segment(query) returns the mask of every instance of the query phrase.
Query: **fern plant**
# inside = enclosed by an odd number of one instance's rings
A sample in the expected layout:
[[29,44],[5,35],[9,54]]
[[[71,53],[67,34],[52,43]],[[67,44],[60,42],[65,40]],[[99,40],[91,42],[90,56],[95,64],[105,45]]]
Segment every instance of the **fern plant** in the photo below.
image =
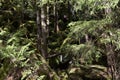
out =
[[79,62],[81,59],[85,61],[84,62],[88,64],[92,63],[92,61],[96,61],[103,55],[107,55],[106,49],[105,48],[107,44],[111,44],[112,42],[112,44],[115,48],[114,50],[120,49],[119,46],[120,42],[119,44],[119,38],[118,40],[119,36],[119,29],[116,28],[111,26],[112,24],[112,20],[106,19],[102,19],[104,20],[97,20],[83,21],[73,22],[68,25],[69,27],[70,32],[69,32],[68,36],[64,41],[61,47],[62,52],[63,51],[65,51],[65,53],[67,53],[71,55],[71,53],[74,57]]
[[29,41],[21,38],[23,37],[20,37],[24,35],[23,33],[25,33],[25,29],[20,29],[22,30],[18,30],[15,34],[11,35],[10,39],[7,40],[7,45],[0,50],[2,54],[3,57],[6,58],[10,58],[12,62],[16,64],[17,66],[17,64],[21,64],[22,67],[25,63],[22,63],[22,61],[24,61],[25,59],[25,61],[29,58],[30,54],[34,53],[35,49],[30,49],[30,46],[33,44],[31,42],[27,42]]

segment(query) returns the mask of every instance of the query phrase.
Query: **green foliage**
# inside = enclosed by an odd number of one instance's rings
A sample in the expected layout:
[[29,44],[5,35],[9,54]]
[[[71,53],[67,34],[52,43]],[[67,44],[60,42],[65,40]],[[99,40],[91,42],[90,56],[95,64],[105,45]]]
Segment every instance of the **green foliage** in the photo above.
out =
[[[1,63],[2,67],[1,67],[0,71],[4,71],[3,73],[5,74],[1,76],[4,76],[2,77],[1,78],[1,79],[7,75],[7,74],[10,70],[10,68],[17,67],[24,67],[31,66],[28,62],[31,60],[30,57],[34,52],[35,54],[36,49],[32,48],[32,44],[33,46],[32,42],[30,42],[26,37],[22,37],[25,36],[26,30],[27,29],[24,28],[20,29],[13,33],[10,33],[6,30],[8,29],[1,29],[0,36],[1,36],[0,40],[1,38],[1,43],[0,48],[1,46],[0,52],[0,56],[1,60],[7,61],[3,63]],[[8,64],[7,60],[9,61],[9,65],[8,66],[4,66]],[[4,39],[5,38],[7,39]]]
[[[11,34],[11,38],[9,40],[8,38],[7,45],[1,49],[2,57],[5,58],[10,58],[10,60],[14,63],[16,64],[14,65],[20,64],[20,66],[24,66],[27,62],[25,61],[28,61],[28,59],[30,55],[30,54],[34,53],[35,49],[30,49],[31,44],[32,46],[31,42],[28,43],[23,41],[23,40],[24,39],[20,39],[23,33],[24,28],[23,30],[19,30],[19,31],[12,35]],[[20,43],[22,40],[23,42],[24,43]],[[25,62],[23,62],[24,60]]]
[[[102,54],[106,54],[105,49],[101,47],[105,47],[106,44],[108,44],[112,43],[114,47],[115,45],[117,50],[118,48],[120,43],[119,42],[119,29],[117,29],[111,26],[112,21],[108,19],[104,19],[102,20],[98,20],[82,21],[72,22],[68,25],[69,27],[70,33],[69,33],[67,38],[64,41],[61,47],[62,51],[64,51],[66,53],[74,55],[74,57],[75,57],[79,58],[77,59],[84,58],[85,62],[87,63],[91,63],[95,60],[96,61],[100,58]],[[87,39],[86,37],[87,35]]]
[[106,1],[100,0],[76,0],[78,1],[74,0],[71,0],[70,2],[73,6],[74,9],[72,10],[78,14],[75,15],[78,19],[83,20],[87,20],[96,19],[94,20],[99,19],[104,19],[102,18],[106,16],[105,11],[105,10],[110,9],[114,9],[117,5],[119,1],[120,0],[113,0],[115,1],[111,0],[104,0]]
[[[72,36],[77,39],[81,38],[86,35],[85,34],[92,34],[93,36],[99,36],[99,33],[97,31],[102,31],[104,29],[104,25],[108,23],[108,20],[104,19],[103,20],[99,20],[97,21],[97,20],[91,20],[91,21],[78,21],[78,22],[73,22],[69,24],[68,26],[70,26],[70,33],[69,36]],[[74,36],[73,36],[74,35]]]
[[74,6],[75,10],[84,10],[84,8],[88,8],[86,10],[90,11],[91,14],[94,10],[96,10],[108,8],[113,8],[117,5],[119,0],[113,0],[115,1],[111,0],[104,0],[106,1],[100,0],[80,0],[74,1],[76,0],[71,0],[71,3],[74,3]]
[[[36,38],[37,34],[36,19],[36,9],[40,9],[43,5],[48,8],[49,8],[48,12],[44,15],[49,18],[48,20],[50,24],[48,24],[48,27],[47,44],[48,53],[53,51],[53,53],[47,55],[49,55],[53,54],[54,55],[61,52],[62,54],[63,61],[66,61],[68,59],[72,60],[72,61],[71,65],[76,66],[80,66],[81,64],[85,66],[91,64],[95,64],[100,65],[104,63],[99,59],[104,59],[107,63],[107,59],[102,56],[108,57],[107,56],[108,52],[106,46],[110,45],[112,46],[112,50],[117,56],[116,60],[119,65],[119,61],[120,41],[120,31],[119,27],[120,21],[119,17],[120,13],[119,8],[119,0],[65,0],[12,0],[1,0],[0,3],[0,37],[0,74],[3,74],[0,76],[0,80],[3,80],[7,75],[11,69],[12,68],[17,67],[21,67],[25,68],[22,72],[22,76],[21,80],[27,78],[32,77],[37,80],[42,80],[46,79],[48,74],[40,74],[40,76],[37,72],[40,68],[43,63],[47,61],[52,64],[59,64],[60,60],[62,62],[59,55],[53,59],[54,58],[46,59],[46,61],[43,59],[38,59],[38,55],[36,58],[36,53],[41,56],[42,55],[38,53],[36,45],[40,42],[37,42]],[[58,21],[58,26],[61,30],[56,33],[55,31],[54,20],[55,20],[54,11],[55,4],[57,4],[58,16],[57,15]],[[50,71],[46,69],[48,66],[54,67],[54,65],[49,65],[44,69],[49,72]],[[106,11],[108,10],[112,10],[108,13]],[[64,74],[64,72],[60,71],[61,73],[59,74]],[[59,73],[59,70],[54,70]],[[106,64],[102,66],[106,66],[108,64]],[[42,71],[45,73],[47,72]]]

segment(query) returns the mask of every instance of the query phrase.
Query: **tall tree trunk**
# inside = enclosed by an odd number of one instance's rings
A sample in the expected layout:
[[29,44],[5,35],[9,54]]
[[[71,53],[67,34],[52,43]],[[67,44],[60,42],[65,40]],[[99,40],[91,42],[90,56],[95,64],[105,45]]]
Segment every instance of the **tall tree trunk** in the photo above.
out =
[[[38,8],[36,12],[36,16],[37,28],[37,47],[40,54],[41,52],[41,41],[42,35],[41,37],[42,33],[41,24],[40,20],[41,22],[40,11]],[[43,54],[42,53],[42,55],[43,55]]]
[[54,7],[54,26],[55,30],[53,30],[57,33],[58,33],[60,29],[59,30],[58,19],[58,2],[59,1],[55,0]]
[[49,18],[50,20],[49,15],[49,9],[50,3],[49,5],[49,0],[47,0],[48,4],[47,2],[47,7],[46,11],[47,9],[46,13],[47,17],[46,15],[47,18],[46,19],[47,25],[47,29],[46,27],[47,31],[47,39],[49,36],[49,26],[50,22]]
[[37,34],[38,43],[37,41],[38,49],[41,54],[39,57],[40,61],[43,63],[39,68],[37,71],[38,75],[42,75],[40,74],[44,75],[43,74],[47,76],[49,80],[54,80],[52,79],[56,80],[60,80],[59,76],[58,76],[54,70],[52,70],[46,61],[47,55],[48,57],[47,51],[47,47],[48,49],[47,44],[47,40],[49,29],[48,25],[49,27],[49,5],[44,5],[39,9],[37,9],[37,13],[36,14],[37,18],[36,19],[38,31]]
[[41,8],[41,26],[42,32],[41,45],[41,51],[44,57],[47,57],[48,53],[47,55],[47,24],[46,19],[47,21],[46,17],[47,19],[46,14],[46,10],[45,12],[46,8],[46,5],[43,5]]
[[41,53],[44,58],[46,58],[48,54],[47,53],[47,26],[46,17],[47,19],[46,14],[46,10],[45,12],[46,8],[46,5],[43,5],[40,10],[38,8],[37,11],[37,16],[36,21],[37,19],[38,34],[37,36],[38,40],[38,44],[36,45],[38,45],[38,49],[40,53]]

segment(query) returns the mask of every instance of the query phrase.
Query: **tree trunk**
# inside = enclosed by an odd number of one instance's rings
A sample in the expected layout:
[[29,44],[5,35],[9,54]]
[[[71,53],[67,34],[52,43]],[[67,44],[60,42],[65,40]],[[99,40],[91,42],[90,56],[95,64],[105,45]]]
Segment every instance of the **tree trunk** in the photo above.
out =
[[43,5],[41,8],[41,28],[42,32],[41,45],[41,51],[44,57],[46,58],[48,54],[47,53],[47,24],[46,19],[47,21],[46,10],[45,12],[46,8],[46,5]]
[[50,4],[49,6],[49,0],[47,1],[48,3],[47,2],[47,7],[46,11],[47,9],[46,13],[47,17],[46,15],[47,18],[46,19],[47,25],[47,29],[46,27],[47,31],[47,39],[49,36],[49,26],[50,22],[49,18],[50,20],[49,15],[49,8]]
[[54,26],[55,30],[54,30],[57,34],[59,32],[59,28],[58,21],[58,3],[57,2],[59,1],[55,0],[54,7]]
[[[41,31],[42,31],[41,27],[41,23],[40,20],[41,22],[40,11],[38,8],[36,12],[36,16],[37,28],[37,44],[38,52],[41,53],[41,39],[42,35],[41,37],[42,33]],[[42,55],[43,57],[43,54]]]
[[106,46],[107,53],[107,57],[108,69],[108,74],[110,74],[112,78],[112,80],[120,80],[118,79],[119,75],[117,70],[116,61],[115,53],[114,53],[112,45],[111,46],[110,44]]
[[47,24],[46,20],[47,22],[46,11],[46,5],[43,5],[40,10],[38,8],[37,11],[37,20],[36,18],[37,22],[38,32],[37,34],[38,42],[37,46],[38,44],[38,50],[42,55],[45,59],[46,58],[48,54],[47,53]]

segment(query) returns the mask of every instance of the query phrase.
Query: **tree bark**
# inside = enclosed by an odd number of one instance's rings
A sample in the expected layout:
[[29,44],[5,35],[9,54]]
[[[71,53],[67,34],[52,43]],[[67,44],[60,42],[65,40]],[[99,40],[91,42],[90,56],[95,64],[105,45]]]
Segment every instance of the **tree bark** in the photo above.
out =
[[59,1],[55,0],[54,7],[54,26],[55,30],[53,30],[57,33],[58,33],[60,29],[59,30],[58,19],[58,2]]
[[47,1],[48,3],[47,2],[47,7],[46,11],[47,9],[46,13],[47,17],[46,15],[46,20],[47,28],[46,26],[47,32],[47,39],[49,36],[49,26],[50,22],[49,18],[50,20],[49,15],[49,8],[50,4],[49,6],[49,0]]
[[118,79],[119,75],[117,69],[116,63],[117,65],[116,60],[115,53],[114,53],[112,45],[108,44],[106,47],[107,52],[107,56],[108,70],[108,74],[110,74],[112,78],[112,80],[120,80]]
[[[40,31],[42,31],[41,27],[41,23],[40,20],[41,22],[40,11],[38,8],[36,12],[36,17],[37,29],[37,44],[38,52],[41,53],[41,39],[42,35],[41,37],[42,32]],[[42,53],[42,55],[43,55],[43,54]]]
[[38,50],[42,55],[45,59],[46,58],[48,54],[47,53],[47,21],[46,23],[47,20],[46,13],[45,9],[46,11],[46,5],[44,5],[39,9],[37,9],[37,19],[36,17],[38,31],[37,34],[38,43],[37,41],[38,45],[37,43],[38,49]]
[[46,11],[46,5],[43,5],[41,8],[41,26],[42,32],[41,45],[41,51],[44,57],[46,58],[48,54],[47,53],[47,24],[46,19],[47,21],[46,13],[45,9]]

